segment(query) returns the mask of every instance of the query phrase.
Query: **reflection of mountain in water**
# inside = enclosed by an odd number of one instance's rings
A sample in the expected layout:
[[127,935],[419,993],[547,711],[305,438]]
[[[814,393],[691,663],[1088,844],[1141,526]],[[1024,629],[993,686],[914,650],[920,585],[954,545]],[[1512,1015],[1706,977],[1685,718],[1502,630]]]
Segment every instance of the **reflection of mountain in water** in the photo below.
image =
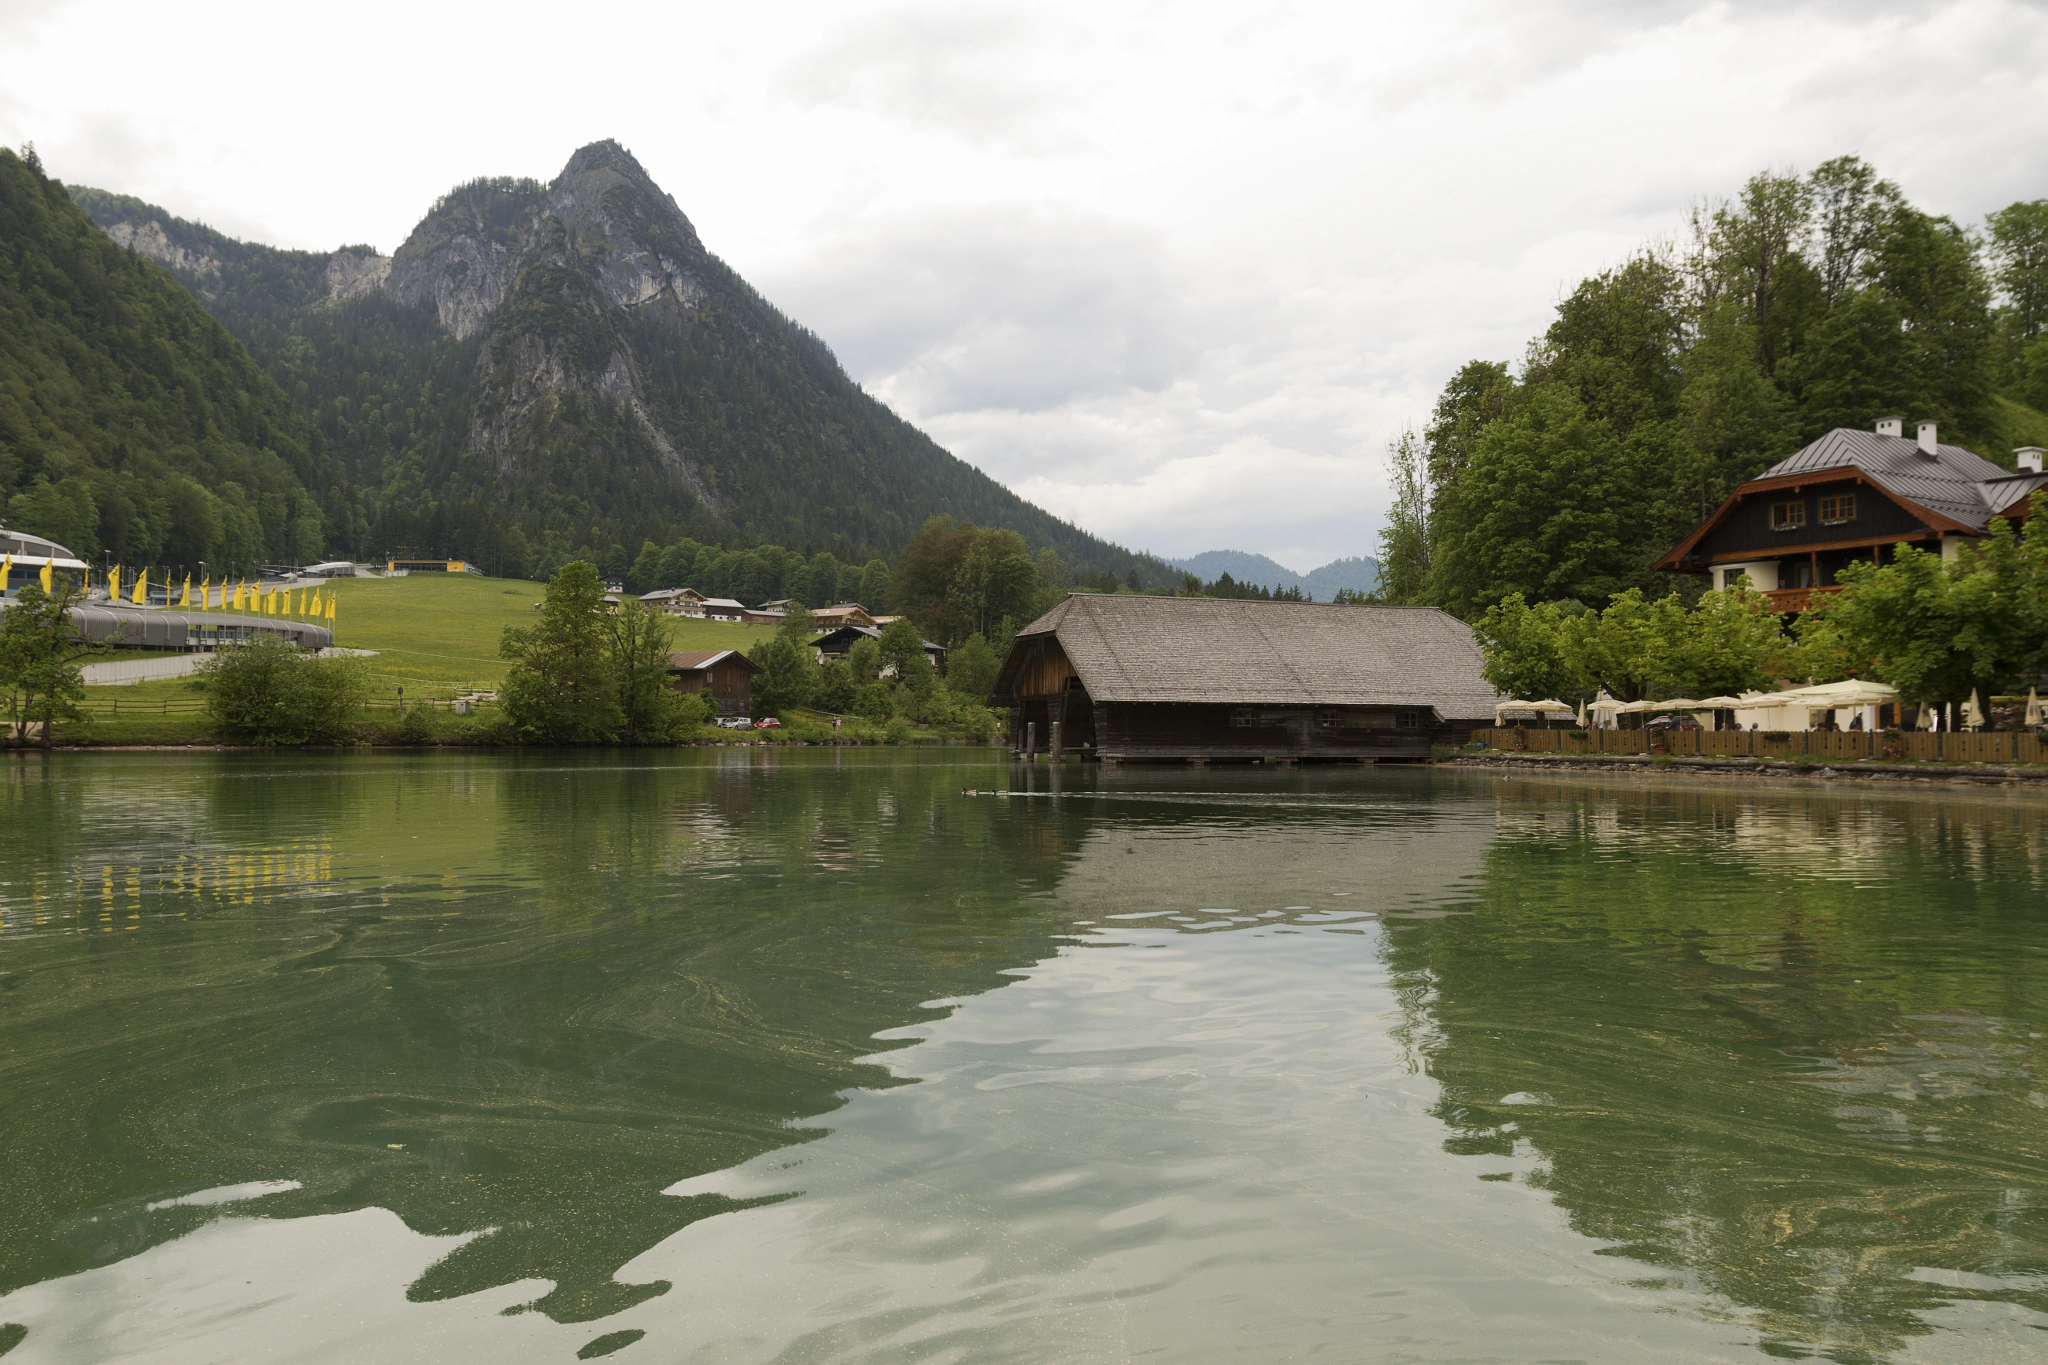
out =
[[1521,1171],[1551,1192],[1577,1228],[1753,1314],[1772,1352],[1874,1360],[1929,1329],[1924,1315],[1960,1299],[1996,1299],[2048,1312],[2048,1141],[2044,1141],[2043,952],[2048,951],[2042,811],[1996,803],[1521,784],[1504,800],[1474,911],[1389,937],[1390,963],[1412,983],[1430,1069],[1445,1086],[1439,1113],[1455,1132],[1448,1149]]
[[[550,757],[477,776],[462,759],[380,767],[374,784],[350,763],[291,761],[151,766],[149,804],[106,804],[104,774],[54,768],[23,782],[0,866],[8,959],[0,1018],[11,1048],[0,1072],[10,1111],[0,1152],[0,1291],[125,1257],[218,1216],[216,1206],[149,1207],[188,1190],[267,1178],[303,1184],[261,1199],[269,1218],[377,1207],[395,1210],[416,1233],[473,1234],[410,1286],[428,1299],[536,1278],[556,1283],[536,1306],[565,1322],[609,1314],[664,1287],[615,1283],[613,1269],[728,1200],[667,1198],[663,1187],[811,1135],[788,1125],[836,1108],[848,1087],[892,1084],[872,1063],[873,1033],[931,1016],[924,1002],[1000,985],[1000,970],[1045,952],[1044,926],[1007,889],[1033,873],[1031,854],[990,834],[1008,813],[958,801],[958,771],[868,763],[780,782],[772,758],[731,762],[619,765]],[[851,872],[887,866],[887,896]],[[977,858],[926,856],[938,844]],[[99,1077],[83,1106],[79,1077]]]

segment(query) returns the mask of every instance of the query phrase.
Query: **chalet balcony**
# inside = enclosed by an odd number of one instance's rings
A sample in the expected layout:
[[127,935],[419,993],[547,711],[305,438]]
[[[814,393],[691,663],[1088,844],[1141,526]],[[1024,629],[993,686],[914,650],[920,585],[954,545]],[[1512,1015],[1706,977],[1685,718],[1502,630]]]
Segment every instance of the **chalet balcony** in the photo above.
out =
[[1840,592],[1840,585],[1827,585],[1818,587],[1769,590],[1764,593],[1774,611],[1791,614],[1803,613],[1814,605],[1816,597]]

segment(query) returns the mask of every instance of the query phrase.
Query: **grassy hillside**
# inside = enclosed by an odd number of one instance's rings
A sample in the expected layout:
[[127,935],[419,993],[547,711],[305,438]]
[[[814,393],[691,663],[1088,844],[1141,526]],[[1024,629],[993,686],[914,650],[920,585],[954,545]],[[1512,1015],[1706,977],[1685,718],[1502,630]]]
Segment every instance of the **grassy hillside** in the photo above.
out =
[[2002,443],[2008,449],[1987,449],[1978,453],[2000,464],[2012,467],[2011,449],[2028,445],[2048,448],[2048,415],[2008,397],[2001,396],[1996,400],[2000,420]]
[[[464,683],[493,687],[506,670],[497,652],[503,628],[531,624],[543,586],[522,580],[431,574],[401,578],[337,580],[330,585],[337,599],[336,643],[343,647],[378,651],[370,664],[380,691],[405,685],[409,696],[443,696]],[[745,648],[772,632],[772,628],[697,620],[675,620],[673,628],[677,650]]]

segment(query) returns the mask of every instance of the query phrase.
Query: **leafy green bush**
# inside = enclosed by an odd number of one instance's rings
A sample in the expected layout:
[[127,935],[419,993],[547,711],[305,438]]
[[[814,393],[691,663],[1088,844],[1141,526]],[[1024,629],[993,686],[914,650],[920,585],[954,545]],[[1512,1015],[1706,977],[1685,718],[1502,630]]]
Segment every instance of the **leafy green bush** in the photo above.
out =
[[261,634],[250,642],[221,649],[199,668],[207,683],[207,706],[221,734],[263,744],[300,744],[338,741],[352,736],[356,714],[370,697],[367,670],[358,658],[322,659],[275,635]]
[[905,718],[899,716],[889,720],[885,728],[886,741],[892,744],[905,744],[910,742],[914,732],[912,724]]
[[416,704],[405,713],[392,734],[399,744],[414,745],[434,744],[438,736],[437,718],[432,708],[423,704]]
[[886,682],[870,682],[857,690],[851,709],[857,717],[874,724],[881,725],[889,721],[894,712],[894,701],[892,688]]

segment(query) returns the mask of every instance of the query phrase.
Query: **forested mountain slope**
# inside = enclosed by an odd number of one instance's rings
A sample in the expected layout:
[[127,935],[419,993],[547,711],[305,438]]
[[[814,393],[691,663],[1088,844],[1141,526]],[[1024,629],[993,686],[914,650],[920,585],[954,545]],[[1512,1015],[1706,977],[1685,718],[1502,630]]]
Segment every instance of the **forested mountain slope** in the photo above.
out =
[[707,541],[760,540],[860,557],[900,546],[934,514],[1017,530],[1033,546],[1052,546],[1075,567],[1173,582],[1165,565],[1099,540],[1033,506],[942,449],[851,382],[823,342],[780,313],[703,246],[685,215],[616,142],[581,148],[554,181],[477,180],[444,195],[390,258],[358,246],[323,255],[236,242],[138,201],[82,187],[72,192],[114,239],[158,259],[234,332],[310,417],[321,449],[358,492],[332,529],[339,547],[364,555],[402,546],[463,554],[508,571],[543,570],[572,552],[589,551],[620,574],[643,543],[688,534]]
[[346,497],[311,448],[293,405],[226,329],[160,268],[112,242],[35,162],[0,149],[0,508],[8,521],[52,536],[91,561],[105,553],[121,563],[245,568],[255,562],[316,557],[324,544],[320,503],[340,504]]

